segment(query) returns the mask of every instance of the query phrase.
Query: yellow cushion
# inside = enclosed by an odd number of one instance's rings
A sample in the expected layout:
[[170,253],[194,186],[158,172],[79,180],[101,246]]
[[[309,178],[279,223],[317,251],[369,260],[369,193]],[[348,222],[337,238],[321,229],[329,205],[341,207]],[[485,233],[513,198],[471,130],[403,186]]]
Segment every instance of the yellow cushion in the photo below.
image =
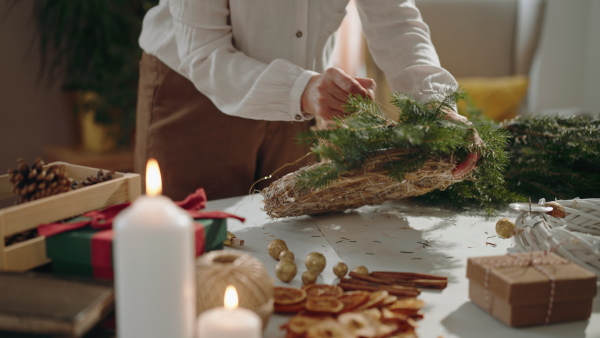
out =
[[[505,120],[514,118],[518,114],[518,109],[527,92],[528,84],[528,77],[524,76],[509,76],[505,77],[483,77],[457,78],[459,85],[465,92],[468,96],[467,100],[471,100],[474,106],[482,110],[484,116],[499,122]],[[466,108],[468,102],[463,101],[458,104],[459,113],[465,114]]]

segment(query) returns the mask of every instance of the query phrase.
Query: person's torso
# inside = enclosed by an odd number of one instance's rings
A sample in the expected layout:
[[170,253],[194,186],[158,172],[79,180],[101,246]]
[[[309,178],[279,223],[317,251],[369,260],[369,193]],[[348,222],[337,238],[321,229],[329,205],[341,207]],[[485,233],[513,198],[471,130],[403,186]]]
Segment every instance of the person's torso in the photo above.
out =
[[[229,21],[232,28],[232,44],[238,50],[262,62],[269,63],[275,59],[285,59],[306,69],[321,72],[327,67],[333,44],[334,35],[346,13],[347,0],[229,0]],[[177,69],[179,63],[172,20],[169,11],[168,0],[162,0],[158,6],[150,10],[145,17],[140,44],[145,51],[156,56],[172,68]]]

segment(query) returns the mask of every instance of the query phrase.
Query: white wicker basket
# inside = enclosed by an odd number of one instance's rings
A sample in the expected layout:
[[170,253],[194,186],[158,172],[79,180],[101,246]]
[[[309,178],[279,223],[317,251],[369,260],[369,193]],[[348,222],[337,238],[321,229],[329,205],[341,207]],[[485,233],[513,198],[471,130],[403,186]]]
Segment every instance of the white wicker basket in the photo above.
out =
[[569,230],[592,234],[595,235],[600,235],[600,199],[579,199],[578,198],[571,200],[559,200],[555,201],[562,205],[565,209],[566,217],[562,218],[548,217],[548,221],[552,227],[557,227],[564,226]]
[[517,231],[513,239],[514,246],[519,251],[539,251],[550,250],[563,257],[579,264],[594,272],[600,277],[600,199],[576,199],[572,200],[562,200],[556,201],[564,207],[566,218],[558,218],[550,216],[542,212],[521,211],[516,220]]

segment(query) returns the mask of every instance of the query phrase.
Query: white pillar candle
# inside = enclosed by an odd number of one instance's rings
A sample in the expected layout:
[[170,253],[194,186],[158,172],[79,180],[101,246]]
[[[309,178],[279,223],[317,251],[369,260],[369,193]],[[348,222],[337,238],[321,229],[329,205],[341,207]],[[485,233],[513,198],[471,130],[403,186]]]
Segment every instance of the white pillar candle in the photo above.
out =
[[193,221],[187,212],[177,206],[168,198],[160,195],[162,189],[158,165],[155,160],[149,160],[146,177],[147,195],[139,197],[135,202],[116,217],[114,223],[115,236],[114,241],[117,335],[121,338],[158,338],[173,337],[190,338],[194,336],[195,310],[194,230]]
[[248,309],[238,307],[238,297],[235,287],[231,285],[227,287],[225,294],[225,306],[208,310],[201,314],[198,321],[198,338],[261,338],[262,324],[260,317],[254,312]]

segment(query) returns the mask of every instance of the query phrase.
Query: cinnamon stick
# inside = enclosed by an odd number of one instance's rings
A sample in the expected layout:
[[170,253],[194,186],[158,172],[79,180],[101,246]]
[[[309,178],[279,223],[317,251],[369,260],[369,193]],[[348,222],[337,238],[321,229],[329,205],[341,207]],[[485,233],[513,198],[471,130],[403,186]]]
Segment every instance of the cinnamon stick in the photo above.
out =
[[359,274],[354,272],[350,272],[349,275],[350,277],[361,280],[377,284],[390,285],[415,286],[413,285],[415,284],[411,281],[399,281],[387,278],[379,278],[374,276]]
[[337,284],[345,291],[367,291],[372,292],[377,291],[381,291],[385,290],[391,295],[399,297],[415,297],[420,294],[420,290],[415,288],[402,288],[390,286],[375,286],[362,284],[341,282]]
[[407,285],[385,284],[380,284],[375,282],[354,278],[344,278],[339,282],[349,284],[364,285],[376,287],[392,287],[402,289],[404,288],[409,289],[418,289],[411,284]]
[[[368,275],[362,275],[354,272],[350,272],[350,277],[379,285],[392,285],[409,286],[432,289],[445,289],[448,285],[448,278],[441,276],[434,276],[444,278],[442,279],[430,279],[426,278],[422,279],[404,279],[396,277],[391,277],[386,274],[388,273],[374,272]],[[435,275],[413,274],[409,274],[411,276],[416,275],[433,276]],[[401,272],[399,273],[392,273],[395,274],[407,274],[406,272]]]
[[416,280],[412,280],[412,281],[416,287],[424,288],[437,289],[444,289],[447,287],[448,281],[446,280],[442,280],[422,279],[414,279]]
[[375,271],[370,273],[371,276],[378,277],[392,277],[404,280],[424,279],[427,280],[445,280],[449,279],[445,276],[417,273],[400,272],[384,271]]

